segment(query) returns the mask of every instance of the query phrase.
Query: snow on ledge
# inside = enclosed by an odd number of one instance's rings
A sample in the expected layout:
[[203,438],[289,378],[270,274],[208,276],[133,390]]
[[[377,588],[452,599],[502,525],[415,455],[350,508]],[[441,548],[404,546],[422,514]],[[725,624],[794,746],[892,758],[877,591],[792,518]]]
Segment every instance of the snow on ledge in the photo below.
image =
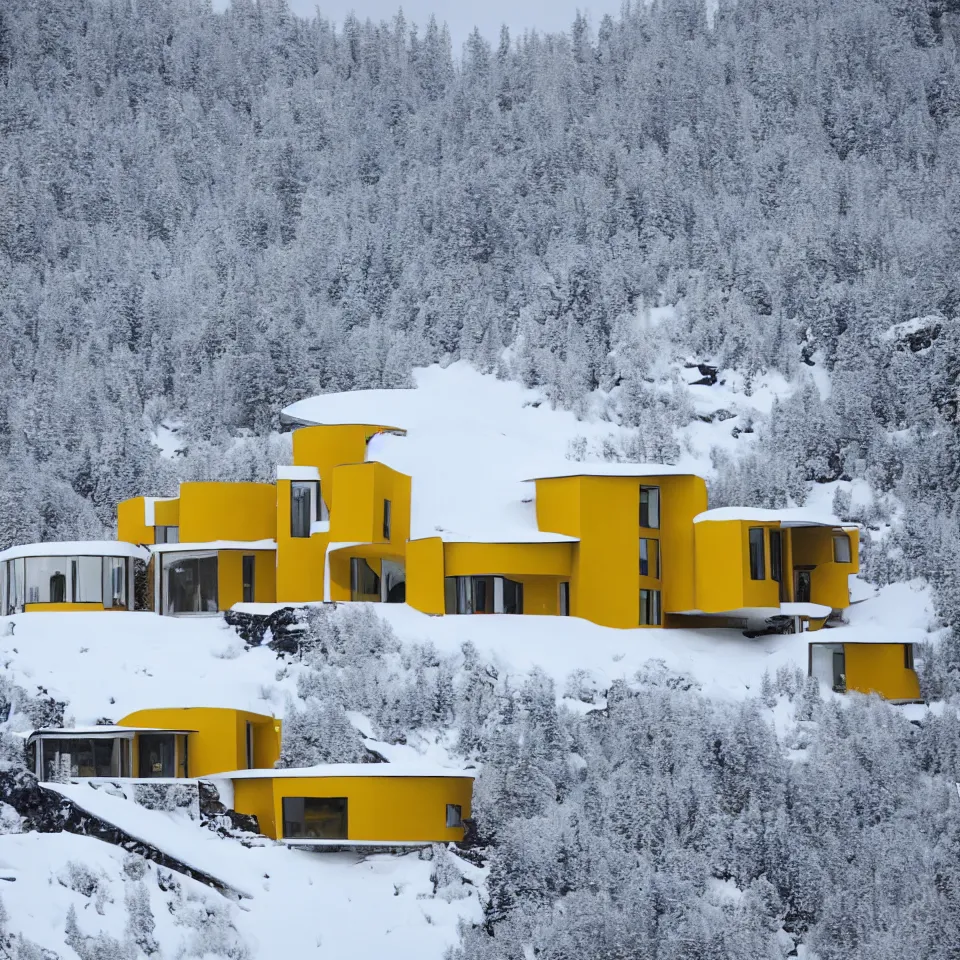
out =
[[441,778],[464,778],[475,779],[477,770],[460,770],[430,765],[383,763],[326,764],[309,767],[276,769],[270,768],[240,770],[215,774],[215,777],[233,780],[244,779],[298,778],[362,777]]
[[123,541],[65,541],[17,545],[0,552],[0,561],[29,557],[63,557],[78,556],[123,557],[140,559],[145,561],[149,560],[149,553],[145,548]]
[[721,521],[751,521],[765,523],[778,523],[784,528],[810,526],[841,527],[845,529],[858,529],[859,525],[842,521],[831,514],[810,508],[792,508],[776,509],[737,507],[725,507],[708,510],[694,517],[694,523]]
[[182,543],[170,543],[151,545],[148,550],[153,554],[176,553],[190,553],[221,550],[244,550],[251,551],[270,550],[275,551],[277,547],[276,541],[272,539],[265,539],[256,541],[234,541],[224,540],[204,542]]
[[279,465],[278,464],[276,474],[278,480],[305,481],[320,481],[319,469],[314,466],[301,466]]
[[689,470],[675,466],[663,464],[616,462],[603,461],[599,462],[587,462],[571,461],[567,466],[550,472],[538,473],[534,476],[525,478],[524,482],[534,482],[538,480],[577,477],[609,477],[638,478],[676,476],[701,476]]
[[379,426],[391,430],[404,430],[404,423],[416,415],[423,399],[416,389],[377,389],[325,394],[300,400],[282,410],[281,415],[285,420],[314,425],[360,425]]
[[310,529],[310,536],[329,533],[330,527],[330,520],[316,520],[311,522]]

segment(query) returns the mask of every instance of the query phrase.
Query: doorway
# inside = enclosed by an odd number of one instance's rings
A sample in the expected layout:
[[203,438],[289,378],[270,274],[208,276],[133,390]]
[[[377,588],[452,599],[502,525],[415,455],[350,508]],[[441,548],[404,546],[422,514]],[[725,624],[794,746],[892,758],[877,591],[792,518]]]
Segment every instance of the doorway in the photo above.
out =
[[812,568],[794,568],[794,601],[798,603],[807,603],[811,602],[811,598]]

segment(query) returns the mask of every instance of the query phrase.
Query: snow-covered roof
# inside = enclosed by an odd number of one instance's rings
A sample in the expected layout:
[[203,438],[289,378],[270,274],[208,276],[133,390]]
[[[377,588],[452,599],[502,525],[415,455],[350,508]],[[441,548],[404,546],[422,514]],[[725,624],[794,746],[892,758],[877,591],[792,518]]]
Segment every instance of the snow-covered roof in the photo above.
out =
[[477,771],[452,769],[431,765],[388,763],[344,764],[326,764],[310,767],[275,769],[266,768],[241,770],[218,774],[204,779],[213,779],[217,777],[234,780],[239,779],[303,778],[353,777],[397,777],[466,778],[474,779]]
[[319,471],[317,467],[307,466],[278,465],[276,475],[278,480],[291,480],[320,481]]
[[751,521],[761,523],[778,523],[784,528],[810,526],[843,527],[849,529],[857,529],[858,525],[845,522],[830,514],[820,510],[805,508],[791,508],[775,509],[736,507],[725,507],[705,511],[694,517],[694,523],[717,521]]
[[390,429],[403,430],[410,413],[415,420],[420,399],[415,389],[378,389],[326,394],[304,399],[284,408],[281,413],[283,419],[288,422],[318,425],[341,425],[358,424],[380,426]]
[[142,547],[123,541],[63,541],[17,545],[0,552],[0,561],[29,557],[44,557],[49,556],[60,557],[83,556],[124,557],[141,559],[145,561],[149,559],[149,552]]
[[573,477],[603,477],[650,478],[670,476],[700,476],[695,472],[674,466],[662,464],[614,462],[598,462],[592,463],[575,461],[548,472],[539,472],[535,475],[526,478],[525,482],[532,482],[537,480]]
[[43,738],[47,737],[64,739],[91,738],[103,737],[107,738],[130,737],[140,733],[157,733],[182,734],[197,733],[197,730],[144,727],[136,727],[111,724],[105,725],[82,726],[69,728],[42,728],[34,730],[29,734],[30,738],[38,737]]
[[206,552],[218,550],[244,550],[248,551],[269,550],[276,550],[276,541],[272,539],[253,541],[237,541],[223,540],[204,542],[176,543],[168,543],[152,545],[148,548],[151,553],[161,554],[168,553],[189,553]]

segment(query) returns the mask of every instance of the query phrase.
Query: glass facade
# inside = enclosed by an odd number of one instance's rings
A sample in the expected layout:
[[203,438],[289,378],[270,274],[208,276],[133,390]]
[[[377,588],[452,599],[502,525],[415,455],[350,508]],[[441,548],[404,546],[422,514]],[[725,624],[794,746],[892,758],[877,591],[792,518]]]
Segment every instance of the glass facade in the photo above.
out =
[[134,558],[90,556],[36,556],[8,560],[0,564],[0,581],[3,598],[2,610],[7,615],[22,612],[27,604],[62,603],[102,604],[106,609],[133,609],[133,587],[135,572]]
[[173,554],[163,554],[163,613],[167,615],[213,613],[218,612],[218,559],[215,553],[187,556]]
[[282,799],[283,839],[305,839],[344,840],[348,839],[347,797],[286,797]]

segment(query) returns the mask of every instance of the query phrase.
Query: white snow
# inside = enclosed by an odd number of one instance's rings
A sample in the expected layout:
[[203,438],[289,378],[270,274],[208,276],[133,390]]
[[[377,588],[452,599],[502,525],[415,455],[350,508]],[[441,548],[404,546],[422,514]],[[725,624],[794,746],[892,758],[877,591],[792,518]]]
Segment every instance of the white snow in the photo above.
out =
[[725,507],[708,510],[695,516],[694,523],[732,521],[748,521],[767,523],[779,523],[783,528],[810,526],[843,527],[856,528],[856,524],[845,523],[833,515],[806,507],[777,509],[738,507]]
[[261,770],[246,769],[218,774],[217,776],[232,779],[301,778],[348,777],[413,777],[474,778],[476,771],[457,770],[433,765],[390,762],[386,763],[328,764],[309,767]]
[[567,461],[566,466],[547,472],[539,472],[532,476],[525,478],[525,482],[532,482],[536,480],[575,477],[613,477],[636,478],[700,475],[690,470],[663,464],[610,462],[584,463]]
[[320,481],[319,468],[311,466],[277,465],[276,475],[278,480],[307,481]]
[[140,546],[120,541],[63,541],[17,545],[0,552],[0,561],[29,557],[53,556],[57,557],[72,556],[96,556],[137,558],[145,561],[149,559],[149,552]]
[[941,325],[946,321],[942,315],[933,314],[914,318],[892,325],[880,335],[880,339],[885,342],[889,342],[907,337],[925,329]]
[[216,550],[244,550],[248,551],[267,550],[276,550],[277,545],[274,539],[263,539],[254,541],[243,541],[221,540],[203,542],[175,543],[167,543],[152,545],[148,548],[149,552],[154,554],[173,553],[186,553]]

